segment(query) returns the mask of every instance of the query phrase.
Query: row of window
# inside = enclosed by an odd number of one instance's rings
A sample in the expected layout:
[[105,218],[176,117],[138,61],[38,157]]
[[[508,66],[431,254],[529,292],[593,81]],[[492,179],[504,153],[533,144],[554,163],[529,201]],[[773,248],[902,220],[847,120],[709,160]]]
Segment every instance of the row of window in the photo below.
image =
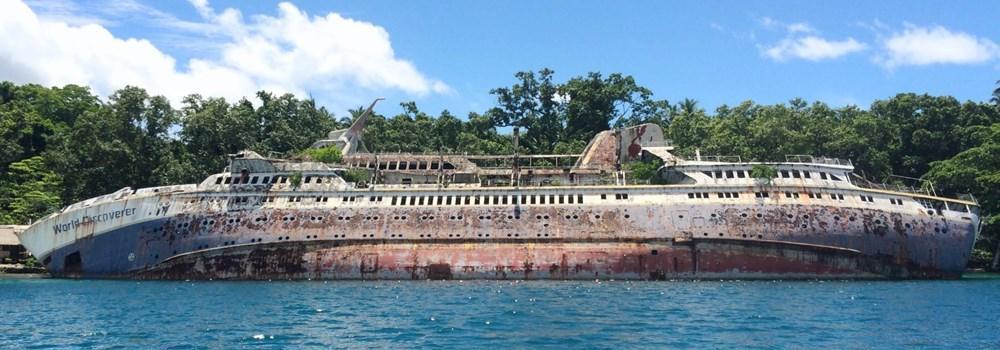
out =
[[391,205],[417,206],[430,205],[446,206],[451,205],[507,205],[530,204],[584,204],[583,194],[571,195],[552,195],[491,195],[437,196],[393,196],[391,199]]
[[[461,205],[502,205],[535,204],[584,204],[583,194],[571,195],[552,195],[491,195],[437,196],[392,196],[391,205],[413,206],[436,205],[440,206]],[[249,203],[257,197],[233,197],[229,200],[229,204],[240,205]],[[687,192],[687,197],[693,199],[706,199],[711,198],[709,192]],[[740,198],[740,192],[715,192],[717,198]],[[345,203],[362,202],[365,196],[344,196],[341,200]],[[800,192],[785,191],[783,197],[795,199],[800,198]],[[809,199],[824,199],[824,194],[816,192],[806,192]],[[832,200],[844,200],[843,194],[835,193],[827,193],[828,198]],[[863,202],[874,203],[874,197],[867,195],[859,195],[859,199]],[[302,202],[303,196],[292,196],[287,198],[289,203],[297,203]],[[315,203],[323,203],[328,202],[329,197],[318,196],[313,198]],[[769,192],[754,192],[755,198],[770,198]],[[383,201],[383,196],[368,196],[369,202],[379,202]],[[903,199],[890,198],[889,203],[896,205],[904,205]],[[625,200],[629,198],[627,193],[615,194],[615,200]],[[265,203],[274,203],[276,197],[268,196],[263,198]],[[930,203],[921,203],[926,207],[930,207]],[[606,195],[602,193],[601,198],[606,199]]]
[[[283,184],[288,183],[289,179],[287,176],[280,176],[266,176],[261,177],[257,176],[241,176],[237,177],[227,176],[220,176],[216,178],[215,184],[219,185],[226,184]],[[314,183],[318,184],[325,183],[333,183],[335,178],[331,176],[304,176],[303,183],[307,184]]]
[[[750,172],[746,170],[716,170],[714,171],[703,171],[704,174],[711,178],[716,179],[749,178],[750,176]],[[780,170],[778,174],[778,178],[801,178],[812,179],[812,173],[808,171],[792,170]],[[821,172],[817,172],[821,180],[842,181],[840,177],[831,173]]]

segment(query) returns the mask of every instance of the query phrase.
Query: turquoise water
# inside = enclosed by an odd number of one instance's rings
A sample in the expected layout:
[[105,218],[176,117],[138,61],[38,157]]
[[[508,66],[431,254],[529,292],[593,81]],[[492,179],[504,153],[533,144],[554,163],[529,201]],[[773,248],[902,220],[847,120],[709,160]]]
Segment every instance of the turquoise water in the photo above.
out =
[[42,279],[0,279],[0,348],[276,348],[693,348],[1000,348],[1000,277],[983,276],[956,281],[872,282],[861,281],[759,282],[737,281],[618,282],[506,281],[210,282],[86,281]]

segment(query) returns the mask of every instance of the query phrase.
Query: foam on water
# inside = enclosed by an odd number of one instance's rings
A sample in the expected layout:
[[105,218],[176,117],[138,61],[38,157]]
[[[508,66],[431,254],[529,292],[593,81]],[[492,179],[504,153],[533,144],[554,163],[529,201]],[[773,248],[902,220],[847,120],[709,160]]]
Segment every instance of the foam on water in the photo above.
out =
[[259,346],[278,348],[447,348],[780,348],[1000,348],[996,321],[1000,315],[1000,278],[972,278],[956,281],[865,282],[861,281],[700,281],[696,282],[540,281],[207,282],[80,281],[43,279],[0,280],[0,296],[6,313],[0,319],[0,348],[79,348],[119,346],[129,348],[223,348]]

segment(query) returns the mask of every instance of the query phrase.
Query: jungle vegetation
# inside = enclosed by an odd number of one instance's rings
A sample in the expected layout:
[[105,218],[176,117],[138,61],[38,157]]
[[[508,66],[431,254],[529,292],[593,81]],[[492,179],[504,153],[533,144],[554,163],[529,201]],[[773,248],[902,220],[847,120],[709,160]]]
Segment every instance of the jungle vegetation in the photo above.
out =
[[[749,101],[707,110],[692,98],[672,102],[653,98],[653,92],[628,75],[591,73],[561,82],[553,81],[553,70],[516,72],[513,84],[491,90],[497,101],[492,108],[460,118],[445,110],[433,115],[419,109],[414,102],[402,102],[403,112],[395,116],[373,115],[366,130],[366,144],[371,151],[462,152],[473,154],[511,154],[511,136],[504,131],[515,125],[523,130],[521,144],[525,153],[578,153],[598,131],[647,122],[661,125],[682,156],[691,156],[696,148],[706,155],[737,155],[746,160],[784,160],[785,154],[807,154],[852,159],[858,172],[878,182],[900,182],[900,176],[932,181],[939,194],[971,193],[982,204],[985,226],[971,266],[985,266],[1000,243],[1000,89],[984,92],[985,101],[960,101],[952,97],[902,93],[866,106],[832,107],[820,101],[793,100],[768,106]],[[363,110],[359,107],[339,117],[308,99],[259,91],[254,102],[190,95],[178,106],[139,87],[127,86],[102,99],[83,86],[48,87],[1,82],[0,87],[0,224],[25,224],[73,202],[125,188],[197,182],[225,167],[228,155],[249,148],[267,156],[287,157],[306,154],[325,160],[340,159],[337,150],[306,150],[313,141],[323,138],[328,131],[347,127]],[[638,172],[656,171],[640,165],[631,166]]]

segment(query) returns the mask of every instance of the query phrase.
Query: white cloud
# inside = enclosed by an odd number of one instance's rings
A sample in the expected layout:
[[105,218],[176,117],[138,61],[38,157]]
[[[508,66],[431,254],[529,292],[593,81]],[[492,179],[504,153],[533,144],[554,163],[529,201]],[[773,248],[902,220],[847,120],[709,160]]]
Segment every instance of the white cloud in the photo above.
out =
[[[330,13],[323,16],[311,16],[289,3],[280,3],[277,16],[258,15],[245,22],[239,10],[227,9],[217,13],[203,0],[191,1],[205,22],[173,21],[174,17],[158,12],[155,17],[165,22],[178,24],[181,30],[209,32],[220,37],[207,57],[190,59],[181,68],[172,56],[164,52],[145,39],[116,37],[100,23],[84,24],[86,17],[76,17],[79,21],[65,21],[59,17],[41,16],[20,0],[0,0],[0,56],[0,80],[49,85],[78,84],[90,86],[99,94],[106,95],[126,85],[141,86],[155,94],[163,94],[176,103],[189,92],[234,99],[250,95],[261,89],[277,92],[289,92],[302,96],[313,91],[335,96],[340,92],[396,90],[419,96],[434,93],[448,93],[451,89],[444,83],[424,76],[412,63],[396,57],[387,32],[380,26]],[[72,17],[64,11],[63,19]],[[117,10],[129,11],[127,6]]]
[[763,50],[764,55],[777,61],[785,61],[792,58],[798,58],[813,61],[817,61],[837,58],[852,53],[864,50],[866,45],[850,37],[846,39],[838,41],[834,40],[829,40],[819,37],[810,35],[801,37],[787,38],[782,40],[773,46],[767,47]]
[[789,32],[794,33],[812,33],[816,31],[812,26],[807,23],[803,22],[798,22],[796,23],[789,24],[786,28]]
[[768,17],[757,19],[761,26],[770,30],[781,29],[786,33],[785,37],[773,45],[757,45],[763,55],[778,62],[782,62],[792,59],[802,59],[812,61],[817,61],[833,59],[849,54],[865,50],[867,45],[851,37],[841,40],[834,40],[821,37],[816,29],[806,22],[798,22],[787,24]]
[[906,24],[904,31],[893,33],[883,43],[884,54],[874,59],[879,63],[888,68],[908,65],[953,64],[969,64],[984,63],[1000,58],[1000,47],[990,39],[977,37],[963,32],[953,32],[941,26],[927,27],[922,27]]

